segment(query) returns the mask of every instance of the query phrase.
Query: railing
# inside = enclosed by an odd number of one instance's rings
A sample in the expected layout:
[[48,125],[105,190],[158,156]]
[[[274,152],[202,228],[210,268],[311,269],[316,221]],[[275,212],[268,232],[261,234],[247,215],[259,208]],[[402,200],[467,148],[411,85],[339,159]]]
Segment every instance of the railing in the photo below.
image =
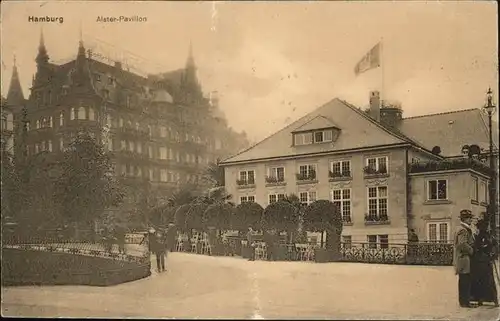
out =
[[101,238],[100,240],[92,241],[80,239],[72,239],[55,236],[53,237],[25,237],[13,236],[2,239],[2,248],[16,249],[30,251],[57,252],[88,256],[101,257],[132,262],[149,262],[149,248],[148,239],[142,234],[127,234],[123,244],[113,238]]
[[351,262],[377,263],[388,264],[404,264],[427,265],[451,265],[453,260],[453,245],[448,243],[430,243],[396,244],[355,243],[348,243],[341,246],[342,261]]
[[420,173],[438,171],[451,170],[468,169],[472,169],[484,174],[490,175],[491,171],[488,165],[474,159],[464,158],[450,160],[435,162],[418,162],[409,164],[409,173]]

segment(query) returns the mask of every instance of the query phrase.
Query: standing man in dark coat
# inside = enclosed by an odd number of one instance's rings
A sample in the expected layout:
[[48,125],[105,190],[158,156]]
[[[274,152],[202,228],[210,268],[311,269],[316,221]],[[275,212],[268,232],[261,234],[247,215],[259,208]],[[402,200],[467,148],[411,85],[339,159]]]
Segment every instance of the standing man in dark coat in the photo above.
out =
[[165,271],[165,266],[166,246],[165,241],[166,239],[164,235],[158,231],[155,235],[154,241],[152,242],[151,247],[152,251],[155,253],[157,265],[157,272],[161,272]]
[[247,237],[247,242],[250,253],[250,257],[249,259],[250,261],[254,261],[255,259],[255,249],[256,245],[254,239],[253,231],[251,227],[248,228]]
[[453,261],[455,272],[459,277],[458,285],[459,289],[459,303],[461,307],[473,308],[477,306],[470,304],[471,294],[471,290],[470,259],[473,254],[473,242],[474,244],[473,234],[471,229],[472,217],[471,211],[465,209],[460,211],[460,218],[461,222],[454,235],[454,252]]

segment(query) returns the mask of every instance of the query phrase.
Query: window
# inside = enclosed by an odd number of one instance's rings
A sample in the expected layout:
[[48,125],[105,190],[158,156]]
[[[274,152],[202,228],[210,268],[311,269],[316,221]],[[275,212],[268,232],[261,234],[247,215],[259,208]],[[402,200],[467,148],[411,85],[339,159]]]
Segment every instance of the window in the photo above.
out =
[[59,125],[60,127],[64,126],[64,112],[60,112],[59,117]]
[[251,202],[255,202],[255,196],[241,196],[240,199],[240,203]]
[[340,210],[342,217],[343,222],[348,223],[352,222],[351,221],[351,190],[349,189],[335,189],[331,191],[331,195],[332,201],[337,207]]
[[154,181],[154,171],[153,169],[149,169],[149,179],[150,181]]
[[482,181],[481,180],[480,187],[480,198],[481,196],[480,202],[485,203],[487,203],[488,193],[487,186],[486,182]]
[[113,149],[113,142],[112,138],[109,138],[108,136],[108,150],[112,151]]
[[255,174],[254,170],[250,170],[246,171],[240,171],[239,175],[240,177],[239,181],[239,185],[251,185],[255,184]]
[[86,119],[86,112],[84,107],[79,107],[78,110],[78,114],[76,118],[79,119]]
[[167,155],[169,160],[173,160],[174,153],[172,149],[169,149],[168,151],[168,155]]
[[308,191],[306,192],[300,192],[299,195],[300,200],[301,204],[306,205],[308,205],[313,202],[316,201],[316,192],[314,191]]
[[101,81],[101,75],[99,74],[95,74],[94,76],[96,81],[99,82]]
[[268,169],[268,181],[273,181],[282,182],[284,181],[285,169],[284,167],[273,167]]
[[64,141],[63,137],[60,137],[59,140],[59,149],[60,151],[64,151]]
[[50,116],[49,115],[48,122],[47,126],[51,128],[53,127],[53,118],[54,117]]
[[71,108],[70,119],[71,120],[79,119],[78,118],[78,112],[77,108],[73,108],[75,107]]
[[429,222],[431,223],[427,223],[427,239],[429,242],[442,243],[447,243],[449,240],[449,222]]
[[135,122],[135,129],[138,130],[140,129],[140,124],[137,122]]
[[388,191],[387,186],[380,186],[376,187],[368,187],[368,221],[381,220],[388,220],[388,209],[387,205],[388,195]]
[[348,160],[344,161],[335,161],[331,162],[331,165],[330,172],[331,170],[330,177],[350,177],[351,175],[351,169],[350,162],[351,161]]
[[148,154],[149,158],[153,158],[153,148],[152,146],[148,146]]
[[342,241],[344,248],[351,248],[352,244],[352,236],[344,235],[346,236],[342,236]]
[[137,150],[138,153],[142,153],[142,144],[139,142],[136,144]]
[[161,147],[159,148],[160,154],[160,159],[164,160],[167,159],[167,148],[163,147]]
[[133,152],[134,150],[134,142],[130,141],[129,142],[129,151]]
[[37,120],[36,123],[36,129],[40,129],[41,127],[40,120]]
[[473,177],[472,180],[471,196],[471,200],[476,201],[480,200],[479,199],[479,188],[478,183],[479,185],[478,179],[477,177]]
[[367,237],[368,247],[371,249],[376,249],[377,247],[377,235],[368,235]]
[[313,136],[312,133],[308,132],[310,133],[299,133],[295,134],[295,145],[305,145],[312,144],[313,140]]
[[122,140],[121,143],[121,150],[126,150],[126,145],[127,147],[126,141]]
[[271,204],[278,201],[282,201],[285,200],[285,194],[281,193],[277,193],[279,194],[269,194],[269,204]]
[[120,117],[119,120],[119,127],[123,127],[124,123],[124,121],[122,117]]
[[165,182],[168,180],[167,173],[168,172],[164,169],[161,169],[160,172],[160,181]]
[[316,166],[314,165],[300,165],[299,167],[299,171],[298,175],[297,180],[315,180],[316,178]]
[[163,126],[161,126],[160,129],[160,136],[163,138],[167,136],[167,128]]
[[95,120],[95,114],[93,108],[89,108],[89,120]]
[[47,150],[51,152],[52,152],[53,148],[52,150],[52,140],[49,140],[47,144]]
[[366,160],[366,164],[365,173],[370,174],[384,174],[388,173],[388,157],[376,157],[374,158],[369,158]]
[[381,235],[377,236],[379,237],[380,248],[385,249],[387,249],[389,244],[388,239],[388,235]]
[[447,180],[431,180],[429,181],[428,182],[428,200],[446,200],[448,199],[447,192]]

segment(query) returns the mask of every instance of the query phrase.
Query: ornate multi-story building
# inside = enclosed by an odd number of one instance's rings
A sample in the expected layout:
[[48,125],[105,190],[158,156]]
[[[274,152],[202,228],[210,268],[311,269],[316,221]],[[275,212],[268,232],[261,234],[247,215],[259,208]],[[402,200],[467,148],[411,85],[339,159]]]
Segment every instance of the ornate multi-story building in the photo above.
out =
[[125,208],[132,210],[136,209],[141,196],[134,196],[138,190],[147,194],[153,192],[165,198],[181,185],[187,183],[202,184],[201,176],[207,164],[228,156],[247,146],[248,142],[244,133],[237,133],[230,129],[219,107],[215,92],[205,99],[196,74],[196,67],[191,49],[185,68],[166,73],[144,77],[126,70],[119,61],[111,65],[94,58],[91,50],[86,50],[83,41],[79,42],[76,58],[64,64],[58,65],[50,62],[49,56],[42,33],[36,59],[37,70],[33,80],[29,97],[25,101],[15,65],[7,101],[14,114],[15,150],[18,155],[31,155],[44,151],[59,153],[65,149],[78,132],[84,130],[99,138],[111,155],[117,176],[128,186],[137,188],[129,193]]

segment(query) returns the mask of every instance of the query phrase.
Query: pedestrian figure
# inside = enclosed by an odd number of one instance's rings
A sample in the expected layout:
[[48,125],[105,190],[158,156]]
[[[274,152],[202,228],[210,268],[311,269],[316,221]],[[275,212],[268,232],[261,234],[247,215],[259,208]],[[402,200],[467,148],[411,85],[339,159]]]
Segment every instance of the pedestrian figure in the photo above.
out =
[[177,235],[177,230],[175,224],[171,223],[170,223],[167,230],[166,235],[167,250],[170,252],[171,252],[175,251],[176,247]]
[[486,302],[493,302],[498,308],[498,299],[495,279],[494,276],[494,262],[496,255],[496,247],[489,231],[488,230],[488,221],[484,218],[477,221],[477,229],[478,233],[475,237],[474,244],[474,252],[471,258],[471,294],[472,300],[477,301],[479,306]]
[[248,228],[247,238],[247,242],[250,253],[249,261],[254,261],[255,259],[255,249],[256,245],[254,240],[253,231],[251,227]]
[[413,258],[417,257],[418,247],[419,238],[414,229],[410,229],[408,236],[408,254],[410,258]]
[[470,258],[473,254],[473,243],[474,243],[472,231],[471,229],[472,215],[471,211],[465,209],[460,212],[460,218],[461,222],[455,233],[454,240],[454,252],[453,261],[455,272],[459,277],[458,281],[459,303],[461,307],[473,308],[477,307],[471,303],[471,281],[470,268],[471,260]]
[[267,259],[269,261],[276,261],[274,248],[275,246],[275,239],[274,230],[270,230],[272,231],[264,231],[264,241],[266,245]]
[[165,271],[165,265],[166,249],[165,238],[163,234],[159,232],[157,232],[154,237],[151,246],[151,248],[154,253],[156,257],[157,267],[157,271],[160,272]]
[[124,227],[122,226],[118,226],[115,230],[115,237],[117,241],[118,245],[118,249],[119,253],[125,254],[125,244],[126,232]]
[[112,250],[113,242],[112,236],[108,228],[106,227],[105,227],[102,232],[102,237],[104,245],[105,252],[111,254]]

